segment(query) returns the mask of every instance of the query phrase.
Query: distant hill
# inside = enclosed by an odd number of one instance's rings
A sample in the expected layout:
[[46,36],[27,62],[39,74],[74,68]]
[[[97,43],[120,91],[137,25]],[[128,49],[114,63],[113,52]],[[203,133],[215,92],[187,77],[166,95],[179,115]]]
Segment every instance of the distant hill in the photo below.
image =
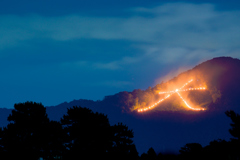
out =
[[[222,113],[223,112],[230,109],[239,110],[240,102],[239,98],[240,92],[240,74],[238,73],[240,70],[240,60],[229,57],[219,57],[207,61],[202,63],[198,65],[192,69],[182,73],[170,80],[144,90],[137,89],[131,92],[125,92],[127,91],[120,92],[114,95],[106,96],[103,100],[99,101],[81,100],[75,100],[71,102],[67,103],[66,102],[54,107],[63,110],[67,107],[76,106],[83,106],[88,107],[96,111],[107,113],[129,113],[137,117],[136,109],[142,105],[148,105],[155,102],[159,99],[159,92],[162,91],[171,90],[171,86],[177,87],[181,86],[190,79],[194,79],[194,82],[189,86],[206,86],[208,90],[204,91],[193,91],[189,92],[185,97],[189,99],[199,106],[206,108],[207,110],[204,115],[212,113],[215,114],[218,112]],[[176,115],[182,113],[190,113],[197,114],[195,112],[187,111],[179,102],[179,97],[173,96],[164,102],[158,105],[160,106],[156,106],[154,110],[144,115],[146,118],[148,115],[152,118],[155,114],[157,118],[159,115],[167,117],[172,114]],[[47,110],[55,110],[50,108]],[[197,113],[199,115],[202,113]]]
[[[79,100],[75,100],[68,103],[64,103],[54,107],[50,107],[47,109],[49,116],[56,119],[60,119],[61,115],[66,112],[67,107],[77,106],[90,107],[93,111],[101,112],[108,115],[111,125],[121,121],[126,124],[133,130],[135,135],[134,139],[139,153],[146,152],[148,148],[153,147],[156,151],[167,152],[171,150],[175,152],[187,143],[196,142],[206,146],[211,141],[218,138],[227,140],[231,137],[228,131],[231,120],[226,116],[224,112],[231,109],[239,113],[240,113],[240,73],[240,60],[229,57],[218,57],[202,63],[192,69],[182,73],[170,80],[144,90],[137,89],[131,92],[122,91],[116,94],[107,96],[101,101]],[[137,113],[134,109],[138,104],[138,108],[142,103],[146,105],[157,100],[159,96],[158,92],[171,89],[171,86],[179,87],[190,79],[194,79],[194,83],[189,86],[206,86],[208,90],[199,92],[197,91],[191,91],[186,97],[208,110],[201,112],[186,111],[179,103],[179,99],[177,96],[173,96],[164,103],[166,104],[160,104],[152,111],[141,114]],[[57,114],[60,110],[62,114]]]
[[173,78],[173,82],[176,79],[181,79],[182,77],[189,76],[193,76],[194,78],[202,80],[206,84],[212,98],[212,102],[211,103],[207,108],[210,110],[218,110],[235,109],[239,109],[240,103],[239,97],[240,93],[240,73],[239,75],[240,67],[240,60],[238,59],[234,59],[230,57],[219,57],[211,60],[209,60],[198,65],[192,69],[181,74],[174,79]]
[[[220,138],[228,140],[230,137],[228,130],[230,127],[230,119],[223,113],[227,110],[233,109],[240,114],[240,60],[229,57],[218,57],[202,63],[192,69],[182,73],[167,82],[163,82],[151,88],[144,90],[137,89],[131,92],[122,91],[114,95],[105,96],[103,100],[96,101],[79,99],[81,100],[74,100],[68,103],[67,102],[54,106],[47,107],[47,112],[51,120],[59,120],[67,112],[67,108],[78,106],[87,107],[91,109],[95,112],[99,112],[107,115],[111,124],[122,122],[128,125],[134,132],[134,141],[140,153],[145,152],[152,146],[157,151],[166,152],[170,150],[177,151],[181,147],[187,143],[198,142],[206,146],[211,140]],[[158,105],[155,109],[149,112],[139,114],[136,109],[142,106],[146,106],[159,99],[159,92],[177,88],[187,82],[190,78],[195,80],[188,87],[202,86],[206,86],[208,90],[202,91],[192,91],[183,96],[199,106],[206,108],[206,111],[197,112],[186,110],[179,102],[179,97],[175,96],[174,95],[163,103]],[[11,112],[9,109],[1,109],[0,114],[0,125],[4,127],[7,123],[6,119]]]
[[[159,98],[159,92],[163,91],[172,90],[178,88],[191,79],[195,80],[187,86],[194,87],[203,86],[208,89],[205,91],[192,91],[188,92],[185,97],[189,99],[199,106],[206,108],[208,112],[222,112],[231,109],[238,110],[240,105],[239,94],[240,96],[240,73],[239,75],[240,67],[240,60],[229,57],[219,57],[207,61],[202,63],[198,65],[192,69],[182,73],[167,82],[163,82],[159,84],[152,88],[150,86],[147,90],[142,90],[138,89],[131,92],[121,92],[112,96],[105,97],[103,101],[110,101],[117,102],[116,106],[121,108],[123,112],[128,112],[135,111],[143,105],[147,106],[151,104],[156,102]],[[165,111],[169,112],[176,111],[183,112],[186,110],[176,99],[178,98],[173,96],[166,101],[168,101],[158,105],[151,113],[157,113]]]

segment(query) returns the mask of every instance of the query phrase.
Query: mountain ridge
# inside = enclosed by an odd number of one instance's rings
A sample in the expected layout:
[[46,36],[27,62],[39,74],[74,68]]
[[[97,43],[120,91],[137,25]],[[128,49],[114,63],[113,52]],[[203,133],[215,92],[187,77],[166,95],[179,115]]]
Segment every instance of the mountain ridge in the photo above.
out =
[[[63,114],[66,114],[68,108],[75,106],[87,107],[95,112],[99,112],[107,115],[111,124],[122,122],[134,130],[134,141],[137,147],[139,153],[145,152],[151,147],[155,148],[158,151],[165,152],[171,150],[175,152],[187,143],[194,142],[200,143],[203,145],[207,145],[211,140],[220,138],[227,140],[232,137],[228,132],[230,121],[224,113],[227,110],[234,110],[239,113],[240,109],[240,101],[238,95],[240,95],[240,77],[237,73],[240,69],[240,60],[229,57],[217,57],[200,64],[187,71],[181,73],[167,82],[159,84],[151,88],[144,90],[137,89],[130,92],[123,91],[115,94],[106,96],[101,100],[95,101],[82,99],[65,102],[55,106],[46,106],[47,113],[50,119],[59,121]],[[158,92],[174,88],[170,85],[177,83],[181,86],[184,83],[191,78],[199,80],[191,86],[206,85],[208,90],[200,93],[196,92],[192,92],[185,96],[192,100],[201,102],[199,104],[206,101],[207,105],[203,106],[208,110],[199,112],[187,110],[181,105],[172,102],[180,102],[175,96],[165,102],[165,106],[160,104],[153,110],[149,112],[139,114],[136,109],[142,104],[146,105],[159,98]],[[11,113],[12,109],[0,109],[0,126],[7,126],[7,116]],[[172,110],[168,110],[169,106]],[[200,96],[200,99],[195,98]],[[154,98],[148,98],[152,96]]]

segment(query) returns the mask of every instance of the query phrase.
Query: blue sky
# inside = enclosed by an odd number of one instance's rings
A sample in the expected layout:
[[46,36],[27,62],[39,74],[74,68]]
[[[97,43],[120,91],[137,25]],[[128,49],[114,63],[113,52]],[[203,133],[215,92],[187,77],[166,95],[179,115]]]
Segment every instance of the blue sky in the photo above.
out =
[[0,92],[1,98],[0,107],[13,108],[14,103],[29,101],[42,102],[44,106],[56,105],[65,101],[70,101],[74,99],[84,99],[101,100],[104,96],[113,94],[123,91],[131,91],[138,88],[144,89],[179,73],[213,57],[224,56],[230,56],[234,58],[240,58],[240,2],[231,0],[227,1],[197,1],[178,1],[174,0],[162,1],[153,0],[113,1],[108,0],[96,1],[51,0],[31,1],[25,0],[21,1],[1,0],[0,5],[0,71],[1,75],[0,84]]

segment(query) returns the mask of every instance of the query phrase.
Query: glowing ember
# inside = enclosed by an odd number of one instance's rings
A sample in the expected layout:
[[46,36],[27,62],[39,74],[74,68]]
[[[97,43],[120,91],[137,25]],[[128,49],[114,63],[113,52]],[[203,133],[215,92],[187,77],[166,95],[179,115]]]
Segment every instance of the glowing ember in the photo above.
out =
[[189,109],[196,111],[205,110],[204,108],[195,108],[190,106],[183,98],[179,92],[187,91],[196,90],[203,90],[207,89],[204,87],[194,88],[182,89],[191,82],[193,81],[192,78],[191,80],[184,84],[181,88],[177,89],[174,91],[163,92],[159,92],[159,94],[168,94],[165,98],[161,99],[152,105],[141,109],[138,109],[138,112],[144,112],[152,109],[158,105],[160,103],[171,96],[172,94],[177,93],[178,95]]

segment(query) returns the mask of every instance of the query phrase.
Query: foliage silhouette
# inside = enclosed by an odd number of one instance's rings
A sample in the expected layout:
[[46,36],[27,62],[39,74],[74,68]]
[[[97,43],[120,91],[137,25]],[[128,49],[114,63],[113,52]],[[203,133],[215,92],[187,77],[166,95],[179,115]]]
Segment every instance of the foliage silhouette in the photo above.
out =
[[40,103],[27,102],[25,103],[14,104],[14,110],[12,110],[12,114],[9,115],[8,119],[11,123],[6,126],[1,133],[1,139],[0,143],[2,147],[3,152],[7,159],[28,159],[30,160],[39,159],[39,157],[50,159],[60,155],[63,150],[63,146],[61,140],[62,133],[62,129],[60,123],[52,121],[50,122],[47,116],[46,112],[46,108]]
[[111,145],[110,137],[111,135],[109,122],[107,116],[97,113],[93,113],[90,109],[86,108],[75,107],[68,109],[67,114],[61,119],[61,123],[64,127],[65,132],[68,136],[65,144],[68,149],[68,153],[64,156],[70,159],[74,159],[78,157],[86,157],[89,159],[99,157],[106,157],[106,154],[109,149]]
[[88,157],[84,159],[88,159],[101,158],[108,159],[124,157],[125,159],[129,159],[134,157],[138,157],[136,149],[131,138],[133,138],[133,134],[132,130],[129,130],[127,126],[122,124],[114,125],[115,126],[110,126],[107,116],[103,114],[95,113],[91,110],[87,108],[78,107],[75,107],[68,109],[67,114],[63,116],[61,120],[61,124],[63,125],[65,133],[68,135],[65,145],[67,147],[68,151],[64,157],[67,157],[68,159],[72,159]]
[[201,144],[197,143],[190,143],[186,144],[183,148],[182,146],[179,152],[183,154],[187,154],[192,153],[194,154],[200,151],[201,149],[202,151],[202,147]]
[[226,115],[231,118],[232,122],[230,125],[232,127],[229,131],[231,135],[236,138],[233,138],[229,141],[222,140],[220,139],[211,141],[208,146],[202,147],[200,144],[196,143],[190,143],[181,148],[179,158],[180,159],[188,160],[193,159],[216,159],[223,160],[227,159],[236,160],[240,158],[240,115],[235,113],[235,112],[231,110],[225,112]]
[[159,158],[153,148],[152,147],[148,149],[150,150],[147,151],[147,153],[143,153],[140,158],[142,160],[157,160]]
[[231,118],[232,122],[230,125],[231,127],[231,129],[229,129],[230,134],[234,137],[236,138],[231,138],[230,145],[231,149],[231,153],[232,157],[235,157],[236,159],[240,159],[240,151],[239,153],[240,149],[240,115],[231,110],[230,111],[226,111],[225,114],[229,117]]
[[211,159],[229,159],[234,153],[232,149],[232,147],[231,143],[224,140],[219,139],[217,140],[212,141],[205,147],[204,148],[204,153],[203,153],[205,157],[207,157]]
[[225,114],[229,117],[230,117],[233,123],[229,125],[233,128],[229,129],[229,131],[231,135],[239,140],[240,140],[240,115],[235,113],[234,111],[230,110],[231,111],[226,111]]
[[187,144],[179,150],[180,154],[179,158],[182,159],[190,160],[193,159],[202,159],[203,147],[202,148],[201,144],[197,143],[189,143]]
[[74,159],[78,158],[85,159],[94,159],[98,158],[111,159],[116,159],[116,155],[119,159],[121,157],[127,159],[138,159],[138,154],[132,140],[133,136],[133,131],[129,130],[127,126],[120,123],[118,125],[110,126],[109,121],[106,115],[97,113],[93,113],[90,109],[79,107],[75,107],[68,109],[67,114],[61,119],[61,123],[56,121],[50,121],[46,113],[46,108],[41,103],[29,102],[23,103],[15,104],[11,114],[8,117],[9,124],[4,128],[0,130],[0,153],[2,159],[17,159],[36,160],[40,158],[47,159]]
[[123,123],[118,123],[117,125],[111,126],[112,134],[113,132],[112,142],[112,146],[109,151],[110,155],[112,155],[112,158],[117,157],[120,159],[137,159],[138,157],[138,153],[132,139],[133,137],[133,131],[128,129],[128,127],[127,126],[122,124]]
[[[68,109],[67,113],[62,117],[60,122],[54,121],[50,121],[46,113],[46,109],[41,103],[29,102],[15,104],[11,114],[8,117],[9,124],[4,129],[0,128],[0,149],[1,159],[17,159],[36,160],[41,157],[44,159],[66,159],[70,160],[75,159],[118,159],[135,160],[139,159],[138,153],[132,139],[133,137],[133,131],[129,129],[126,125],[119,123],[110,127],[109,121],[106,115],[97,112],[95,113],[91,110],[87,108],[75,107]],[[153,148],[150,148],[147,153],[143,153],[140,158],[140,160],[154,160],[161,159],[165,160],[176,159],[192,160],[205,159],[227,159],[236,160],[240,158],[240,115],[231,110],[224,113],[231,118],[232,122],[229,131],[233,138],[229,141],[222,140],[220,139],[211,141],[207,146],[203,147],[197,143],[188,143],[179,150],[180,154],[178,155],[169,155],[159,154],[157,155]]]

